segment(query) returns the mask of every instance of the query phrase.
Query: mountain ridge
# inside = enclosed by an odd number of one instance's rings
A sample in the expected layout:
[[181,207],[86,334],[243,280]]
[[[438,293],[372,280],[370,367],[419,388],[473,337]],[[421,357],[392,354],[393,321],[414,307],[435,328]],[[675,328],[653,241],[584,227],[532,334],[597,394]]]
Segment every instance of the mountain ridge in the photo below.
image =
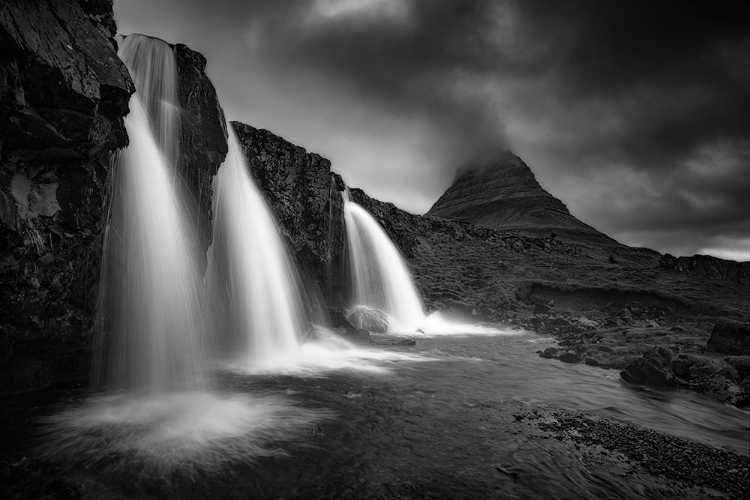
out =
[[573,216],[563,202],[541,187],[528,165],[511,151],[493,152],[491,157],[486,154],[458,167],[453,183],[424,215],[467,221],[481,226],[516,231],[535,236],[548,236],[552,233],[571,242],[626,246]]

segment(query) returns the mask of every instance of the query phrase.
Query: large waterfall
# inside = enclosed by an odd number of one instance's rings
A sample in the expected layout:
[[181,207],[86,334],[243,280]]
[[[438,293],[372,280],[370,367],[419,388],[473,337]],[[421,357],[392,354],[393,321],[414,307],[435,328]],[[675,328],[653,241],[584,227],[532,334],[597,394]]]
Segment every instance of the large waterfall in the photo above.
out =
[[237,138],[229,127],[228,154],[214,181],[214,220],[213,243],[209,253],[209,265],[206,278],[209,301],[208,324],[218,348],[231,356],[230,361],[245,366],[270,367],[281,359],[293,356],[298,347],[303,321],[302,308],[296,275],[281,239],[274,219],[252,179]]
[[191,234],[174,173],[177,154],[176,72],[172,48],[160,40],[134,34],[125,40],[119,53],[134,76],[138,91],[130,101],[131,113],[124,119],[131,145],[113,158],[112,188],[109,221],[105,235],[98,313],[97,351],[94,366],[95,381],[109,389],[125,389],[137,392],[198,389],[206,386],[204,352],[202,344],[196,241]]
[[[405,263],[398,250],[374,218],[360,206],[350,200],[349,193],[344,191],[344,209],[354,300],[353,307],[365,307],[384,312],[388,315],[388,330],[394,332],[406,332],[415,331],[421,326],[425,319],[422,303]],[[350,319],[362,329],[361,315],[351,315]]]

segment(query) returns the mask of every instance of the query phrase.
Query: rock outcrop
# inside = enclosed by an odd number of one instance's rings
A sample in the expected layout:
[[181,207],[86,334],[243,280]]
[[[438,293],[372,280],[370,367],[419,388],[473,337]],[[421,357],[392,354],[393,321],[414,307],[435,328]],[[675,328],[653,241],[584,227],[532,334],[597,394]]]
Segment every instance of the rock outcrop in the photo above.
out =
[[276,218],[305,279],[314,281],[324,294],[331,295],[341,288],[343,279],[341,266],[344,249],[345,233],[343,222],[343,201],[341,196],[344,186],[342,178],[330,170],[330,161],[293,144],[270,132],[237,122],[232,122],[243,152],[251,168],[252,174]]
[[186,185],[193,212],[191,219],[198,221],[198,228],[205,264],[205,252],[210,244],[212,232],[212,208],[213,178],[227,155],[227,131],[225,118],[215,88],[205,72],[207,62],[204,56],[182,44],[178,44],[173,47],[175,54],[178,76],[178,96],[181,109],[180,118],[180,156],[179,163],[180,175]]
[[101,251],[101,233],[105,218],[110,152],[128,143],[122,119],[127,112],[129,99],[134,89],[128,71],[116,55],[111,1],[76,1],[50,0],[34,2],[11,0],[0,3],[0,318],[0,393],[21,392],[47,386],[50,382],[86,376]]
[[659,264],[662,268],[676,272],[689,273],[697,277],[712,279],[730,279],[735,280],[745,285],[750,285],[750,261],[742,262],[729,261],[706,255],[696,255],[688,257],[676,257],[670,254],[665,254],[659,259]]
[[469,221],[480,226],[515,231],[534,236],[548,236],[554,233],[558,236],[572,242],[594,242],[600,244],[616,244],[615,241],[572,216],[564,204],[541,187],[530,168],[519,158],[508,151],[494,151],[466,164],[458,169],[453,183],[425,215]]
[[707,349],[712,352],[739,355],[750,355],[750,323],[744,322],[721,319],[715,323],[710,337],[707,342]]

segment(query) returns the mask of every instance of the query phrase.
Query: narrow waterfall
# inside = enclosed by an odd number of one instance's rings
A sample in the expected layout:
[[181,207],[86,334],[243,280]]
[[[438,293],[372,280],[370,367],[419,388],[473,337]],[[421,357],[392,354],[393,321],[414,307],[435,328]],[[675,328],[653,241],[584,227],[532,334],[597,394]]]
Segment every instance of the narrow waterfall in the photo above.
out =
[[[423,305],[404,260],[396,247],[376,220],[363,208],[350,200],[349,194],[346,190],[343,195],[345,220],[351,273],[352,277],[353,305],[352,311],[359,307],[364,307],[384,312],[388,317],[388,332],[403,332],[416,331],[425,320]],[[361,323],[362,315],[352,314],[350,318],[360,328],[366,326]]]
[[254,182],[234,131],[229,127],[228,156],[220,168],[214,182],[214,217],[213,242],[209,251],[208,268],[206,280],[209,300],[209,328],[217,348],[231,355],[231,361],[243,366],[270,367],[293,355],[298,348],[304,317],[296,274],[278,231],[276,222]]
[[112,190],[104,245],[99,295],[96,349],[94,364],[94,382],[110,390],[123,389],[135,392],[161,392],[171,390],[194,390],[206,387],[204,352],[202,344],[196,241],[191,235],[174,177],[174,162],[178,152],[175,96],[177,84],[174,57],[171,47],[163,41],[139,35],[133,35],[124,40],[119,55],[126,63],[136,83],[136,93],[130,101],[130,112],[124,120],[131,144],[113,157]]

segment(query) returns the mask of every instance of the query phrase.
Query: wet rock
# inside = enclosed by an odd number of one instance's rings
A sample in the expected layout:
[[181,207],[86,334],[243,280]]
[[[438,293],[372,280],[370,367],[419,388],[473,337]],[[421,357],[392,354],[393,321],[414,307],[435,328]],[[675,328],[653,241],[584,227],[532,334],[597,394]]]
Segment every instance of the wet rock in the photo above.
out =
[[128,72],[116,54],[111,2],[44,0],[33,2],[9,0],[0,3],[0,208],[0,260],[3,280],[0,289],[0,337],[13,348],[0,365],[0,394],[40,389],[53,382],[85,377],[88,373],[92,328],[101,253],[101,240],[108,194],[109,158],[113,150],[126,146],[128,141],[123,122],[134,87]]
[[550,313],[550,308],[548,305],[541,303],[536,303],[534,307],[533,314],[536,315],[546,315]]
[[335,296],[347,287],[344,263],[345,230],[344,225],[342,192],[345,186],[339,175],[331,172],[330,161],[289,142],[267,130],[258,129],[238,122],[231,122],[238,137],[244,154],[250,165],[253,176],[280,225],[280,231],[287,241],[304,278],[311,285],[317,286],[333,303],[342,304],[344,298]]
[[182,44],[178,44],[173,47],[178,73],[178,96],[181,108],[179,137],[180,141],[180,152],[178,168],[186,189],[188,206],[193,211],[192,220],[198,221],[198,233],[201,243],[201,255],[205,266],[205,253],[211,241],[212,227],[212,188],[213,178],[227,155],[227,131],[225,118],[215,88],[205,72],[207,62],[204,56]]
[[709,351],[726,354],[741,355],[750,355],[750,323],[723,319],[716,322],[706,346]]
[[566,352],[562,354],[561,354],[558,359],[563,362],[570,363],[576,363],[580,362],[580,357],[576,354],[572,352]]
[[653,386],[671,386],[675,385],[675,377],[671,367],[671,362],[674,354],[668,349],[663,347],[653,347],[644,353],[642,357],[634,361],[627,366],[620,373],[621,377],[627,382],[635,384]]
[[558,353],[558,349],[553,347],[549,347],[551,348],[546,348],[540,355],[541,357],[551,359],[556,357]]
[[364,330],[375,333],[387,333],[389,324],[387,314],[379,310],[363,306],[356,306],[349,311],[347,318],[352,324]]

